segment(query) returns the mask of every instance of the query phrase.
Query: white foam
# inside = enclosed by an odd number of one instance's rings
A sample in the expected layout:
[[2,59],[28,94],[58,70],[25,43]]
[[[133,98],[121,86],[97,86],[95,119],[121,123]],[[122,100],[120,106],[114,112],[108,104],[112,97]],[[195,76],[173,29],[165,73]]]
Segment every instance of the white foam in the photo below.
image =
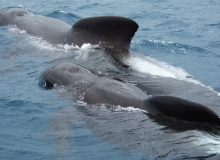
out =
[[68,14],[68,12],[61,10],[59,12],[64,14]]
[[114,111],[117,112],[142,112],[144,111],[138,108],[136,108],[129,106],[131,107],[126,107],[116,106]]
[[[135,108],[131,106],[127,107],[123,107],[119,105],[115,105],[103,104],[99,104],[98,107],[99,108],[104,111],[111,112],[147,112],[138,108]],[[93,106],[96,108],[97,108],[97,105]]]
[[165,42],[167,41],[156,40],[152,40],[148,39],[149,42],[158,43],[164,44],[165,45],[169,44],[173,44],[173,41]]
[[28,35],[27,39],[29,42],[29,43],[42,49],[45,49],[55,51],[60,51],[60,56],[64,57],[63,52],[69,53],[69,55],[73,55],[73,50],[74,52],[75,57],[76,55],[76,59],[79,58],[84,59],[88,58],[88,53],[92,51],[96,46],[94,45],[88,44],[84,44],[80,47],[76,45],[72,45],[64,44],[66,45],[59,44],[55,45],[51,44],[39,37],[29,36]]
[[58,85],[56,82],[53,87],[53,91],[54,90],[59,93],[62,93],[67,91],[67,87]]
[[132,56],[124,60],[124,62],[130,66],[133,69],[143,73],[150,74],[154,76],[165,77],[170,78],[174,78],[189,81],[196,83],[197,84],[198,84],[202,83],[196,80],[192,78],[194,77],[183,70],[183,69],[171,66],[164,62],[162,62],[148,56],[143,56],[135,54],[132,55]]
[[220,153],[220,139],[217,137],[210,136],[212,137],[209,136],[211,135],[203,135],[201,132],[199,138],[195,141],[192,142],[197,146],[201,146],[205,148],[207,153],[212,153],[210,154],[214,153],[212,154],[216,153]]
[[14,33],[17,34],[17,33],[22,34],[26,34],[26,32],[27,31],[23,30],[18,29],[15,25],[11,25],[13,26],[8,28],[9,31]]

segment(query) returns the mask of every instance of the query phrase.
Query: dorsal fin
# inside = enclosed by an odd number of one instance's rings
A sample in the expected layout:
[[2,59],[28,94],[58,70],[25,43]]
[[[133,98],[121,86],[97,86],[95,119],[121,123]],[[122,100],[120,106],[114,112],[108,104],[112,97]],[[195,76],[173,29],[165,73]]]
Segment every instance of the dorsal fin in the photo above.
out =
[[105,42],[125,50],[129,50],[131,40],[138,28],[138,24],[134,21],[130,19],[122,17],[112,16],[105,16],[103,17],[95,17],[87,18],[80,20],[73,25],[72,30],[72,31],[77,38],[77,39],[81,39],[81,41],[79,45],[82,45],[82,43],[86,43],[97,44],[100,42]]

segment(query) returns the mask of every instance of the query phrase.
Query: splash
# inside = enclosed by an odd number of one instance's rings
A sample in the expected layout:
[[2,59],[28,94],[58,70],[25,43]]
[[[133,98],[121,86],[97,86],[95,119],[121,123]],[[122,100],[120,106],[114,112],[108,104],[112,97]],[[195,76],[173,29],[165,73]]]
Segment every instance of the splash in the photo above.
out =
[[204,134],[198,132],[197,134],[201,134],[199,135],[199,139],[198,137],[195,141],[192,142],[197,146],[198,146],[206,148],[207,151],[205,152],[212,154],[216,153],[220,153],[220,141],[219,137],[215,136],[211,136],[207,134],[206,135],[202,135]]
[[147,112],[138,108],[135,108],[131,106],[127,107],[123,107],[119,105],[102,104],[101,104],[97,105],[91,107],[93,107],[101,109],[102,111],[113,112]]

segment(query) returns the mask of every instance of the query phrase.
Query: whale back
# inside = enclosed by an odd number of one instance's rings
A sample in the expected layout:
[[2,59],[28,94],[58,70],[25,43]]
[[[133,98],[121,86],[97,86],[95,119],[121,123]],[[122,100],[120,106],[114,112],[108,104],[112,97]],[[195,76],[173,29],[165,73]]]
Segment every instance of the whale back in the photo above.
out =
[[122,17],[112,16],[104,16],[100,17],[95,17],[87,18],[80,20],[74,24],[71,30],[74,40],[70,37],[66,40],[71,42],[76,40],[78,41],[74,43],[76,44],[81,45],[84,43],[97,44],[103,43],[101,44],[111,45],[115,47],[119,48],[123,50],[128,51],[130,47],[130,44],[131,40],[138,28],[138,24],[134,21],[130,19]]
[[81,47],[84,43],[97,44],[102,44],[106,48],[112,48],[121,49],[127,52],[129,51],[130,45],[131,40],[138,28],[138,24],[134,21],[128,18],[123,17],[111,16],[106,16],[94,17],[82,19],[76,22],[72,27],[66,23],[62,21],[53,18],[36,15],[32,13],[25,9],[21,8],[7,7],[9,8],[0,9],[0,26],[12,25],[16,25],[19,29],[24,30],[29,34],[41,37],[45,40],[53,44],[62,44],[77,45]]

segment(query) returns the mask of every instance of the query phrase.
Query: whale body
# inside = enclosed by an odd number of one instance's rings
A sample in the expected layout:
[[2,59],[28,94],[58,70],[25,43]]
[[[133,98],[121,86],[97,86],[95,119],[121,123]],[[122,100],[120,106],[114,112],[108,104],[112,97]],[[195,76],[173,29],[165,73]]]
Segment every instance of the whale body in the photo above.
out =
[[[131,106],[134,107],[139,108],[151,114],[166,117],[180,121],[203,124],[211,124],[220,126],[220,120],[217,114],[206,106],[176,97],[166,96],[160,96],[150,97],[144,92],[135,86],[119,79],[110,78],[97,75],[85,68],[79,65],[68,63],[62,63],[45,70],[42,76],[46,86],[51,87],[55,84],[67,86],[75,87],[82,96],[82,100],[90,104],[100,104],[119,105],[125,107]],[[123,57],[129,55],[130,49],[130,44],[131,40],[138,28],[138,24],[134,21],[125,17],[109,16],[86,18],[78,21],[72,26],[62,21],[56,19],[33,14],[27,10],[20,8],[16,8],[9,7],[0,10],[0,26],[16,25],[19,29],[24,30],[29,34],[40,37],[52,44],[65,44],[81,46],[85,43],[98,44],[106,50],[116,61],[120,62]]]
[[29,34],[42,38],[50,43],[55,44],[63,44],[76,45],[80,47],[85,43],[89,43],[93,45],[98,44],[106,50],[116,61],[120,62],[121,57],[127,56],[130,51],[130,44],[131,40],[138,28],[138,24],[134,21],[125,17],[111,16],[93,17],[82,19],[77,22],[72,26],[62,21],[52,18],[39,15],[36,15],[29,11],[21,8],[9,8],[0,9],[0,26],[16,25],[20,30],[25,30]]
[[100,104],[115,105],[119,105],[123,107],[127,107],[131,106],[136,108],[140,108],[150,114],[164,117],[178,121],[182,122],[193,123],[204,125],[211,125],[220,126],[220,120],[218,115],[213,111],[207,107],[203,105],[193,102],[179,98],[170,96],[157,96],[151,97],[137,87],[132,84],[125,82],[121,80],[102,76],[94,74],[93,72],[79,65],[71,63],[61,63],[49,68],[44,71],[42,75],[42,79],[46,86],[52,87],[56,84],[63,86],[67,86],[75,88],[79,87],[78,88],[78,92],[81,92],[82,100],[89,104]]

